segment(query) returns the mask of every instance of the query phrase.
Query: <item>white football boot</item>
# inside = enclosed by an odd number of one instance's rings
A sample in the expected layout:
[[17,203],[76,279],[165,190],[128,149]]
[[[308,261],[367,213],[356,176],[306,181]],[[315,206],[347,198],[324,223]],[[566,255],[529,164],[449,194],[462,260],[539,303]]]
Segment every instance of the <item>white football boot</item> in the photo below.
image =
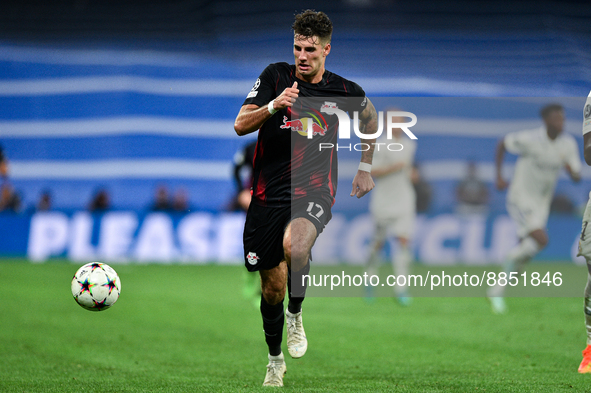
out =
[[268,355],[269,361],[267,367],[267,371],[263,385],[264,386],[270,386],[283,387],[283,378],[286,373],[286,366],[283,353],[279,354],[281,355],[275,356]]
[[301,358],[306,353],[308,344],[302,322],[301,310],[298,314],[291,314],[288,309],[286,312],[287,334],[287,345],[289,354],[294,358]]

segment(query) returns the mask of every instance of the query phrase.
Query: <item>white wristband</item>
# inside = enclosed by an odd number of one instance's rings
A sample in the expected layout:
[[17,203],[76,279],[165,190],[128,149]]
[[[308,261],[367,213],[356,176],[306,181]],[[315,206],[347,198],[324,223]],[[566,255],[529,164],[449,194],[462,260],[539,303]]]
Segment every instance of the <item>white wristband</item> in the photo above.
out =
[[358,169],[358,170],[372,173],[371,172],[372,165],[367,163],[361,162],[360,163]]
[[279,110],[274,109],[274,101],[276,100],[271,100],[273,101],[270,101],[267,107],[270,114],[273,115]]

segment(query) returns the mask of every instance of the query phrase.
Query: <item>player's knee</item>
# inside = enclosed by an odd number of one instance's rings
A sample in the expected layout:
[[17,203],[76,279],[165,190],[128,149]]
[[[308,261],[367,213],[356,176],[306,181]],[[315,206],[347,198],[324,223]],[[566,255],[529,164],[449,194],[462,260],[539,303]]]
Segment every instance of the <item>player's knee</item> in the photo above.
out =
[[377,240],[372,243],[372,250],[378,252],[376,251],[380,251],[383,248],[385,244],[384,241]]
[[265,300],[268,304],[273,305],[280,303],[284,299],[285,295],[285,285],[280,283],[274,282],[270,282],[262,285],[262,295],[264,296]]
[[536,243],[538,251],[546,247],[549,241],[547,233],[543,230],[536,230],[531,233],[529,237],[531,237]]
[[299,244],[292,242],[290,237],[286,237],[283,242],[284,252],[286,260],[291,268],[293,270],[297,271],[304,267],[308,261],[309,252],[308,248]]
[[535,239],[538,244],[538,246],[540,250],[546,247],[549,241],[547,234],[544,233]]
[[405,237],[398,237],[397,239],[400,246],[400,247],[407,248],[409,247],[409,243],[410,243],[409,239]]
[[539,247],[540,250],[544,249],[548,244],[549,241],[547,237],[542,240],[544,241],[538,243]]
[[286,257],[291,267],[292,271],[298,271],[304,268],[308,262],[310,250],[306,246],[290,243],[284,249]]
[[283,243],[284,255],[287,263],[289,264],[287,265],[291,265],[291,237],[287,236],[285,238],[284,236]]

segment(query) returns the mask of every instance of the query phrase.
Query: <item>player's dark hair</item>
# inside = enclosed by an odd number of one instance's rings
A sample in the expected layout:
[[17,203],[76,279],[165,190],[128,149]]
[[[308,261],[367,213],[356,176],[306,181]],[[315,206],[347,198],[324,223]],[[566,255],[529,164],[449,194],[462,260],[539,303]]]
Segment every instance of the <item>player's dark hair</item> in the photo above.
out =
[[295,35],[298,35],[306,37],[310,37],[317,36],[323,44],[330,43],[333,27],[332,23],[326,14],[320,11],[318,12],[308,9],[295,16],[295,20],[292,26]]
[[540,115],[542,119],[545,119],[547,116],[556,111],[564,111],[563,105],[555,103],[553,103],[545,106],[540,110]]

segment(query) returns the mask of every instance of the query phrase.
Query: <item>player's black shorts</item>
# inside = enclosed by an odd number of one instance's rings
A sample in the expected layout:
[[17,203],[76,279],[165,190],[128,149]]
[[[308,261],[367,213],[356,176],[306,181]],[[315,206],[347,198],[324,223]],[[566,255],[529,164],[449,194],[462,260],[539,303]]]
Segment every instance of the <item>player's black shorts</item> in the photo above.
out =
[[326,199],[318,197],[307,197],[294,202],[291,206],[279,207],[267,207],[251,203],[247,213],[243,236],[245,265],[248,271],[268,270],[277,266],[284,258],[283,240],[285,229],[294,218],[304,217],[314,224],[319,235],[332,217],[331,210],[331,204]]

